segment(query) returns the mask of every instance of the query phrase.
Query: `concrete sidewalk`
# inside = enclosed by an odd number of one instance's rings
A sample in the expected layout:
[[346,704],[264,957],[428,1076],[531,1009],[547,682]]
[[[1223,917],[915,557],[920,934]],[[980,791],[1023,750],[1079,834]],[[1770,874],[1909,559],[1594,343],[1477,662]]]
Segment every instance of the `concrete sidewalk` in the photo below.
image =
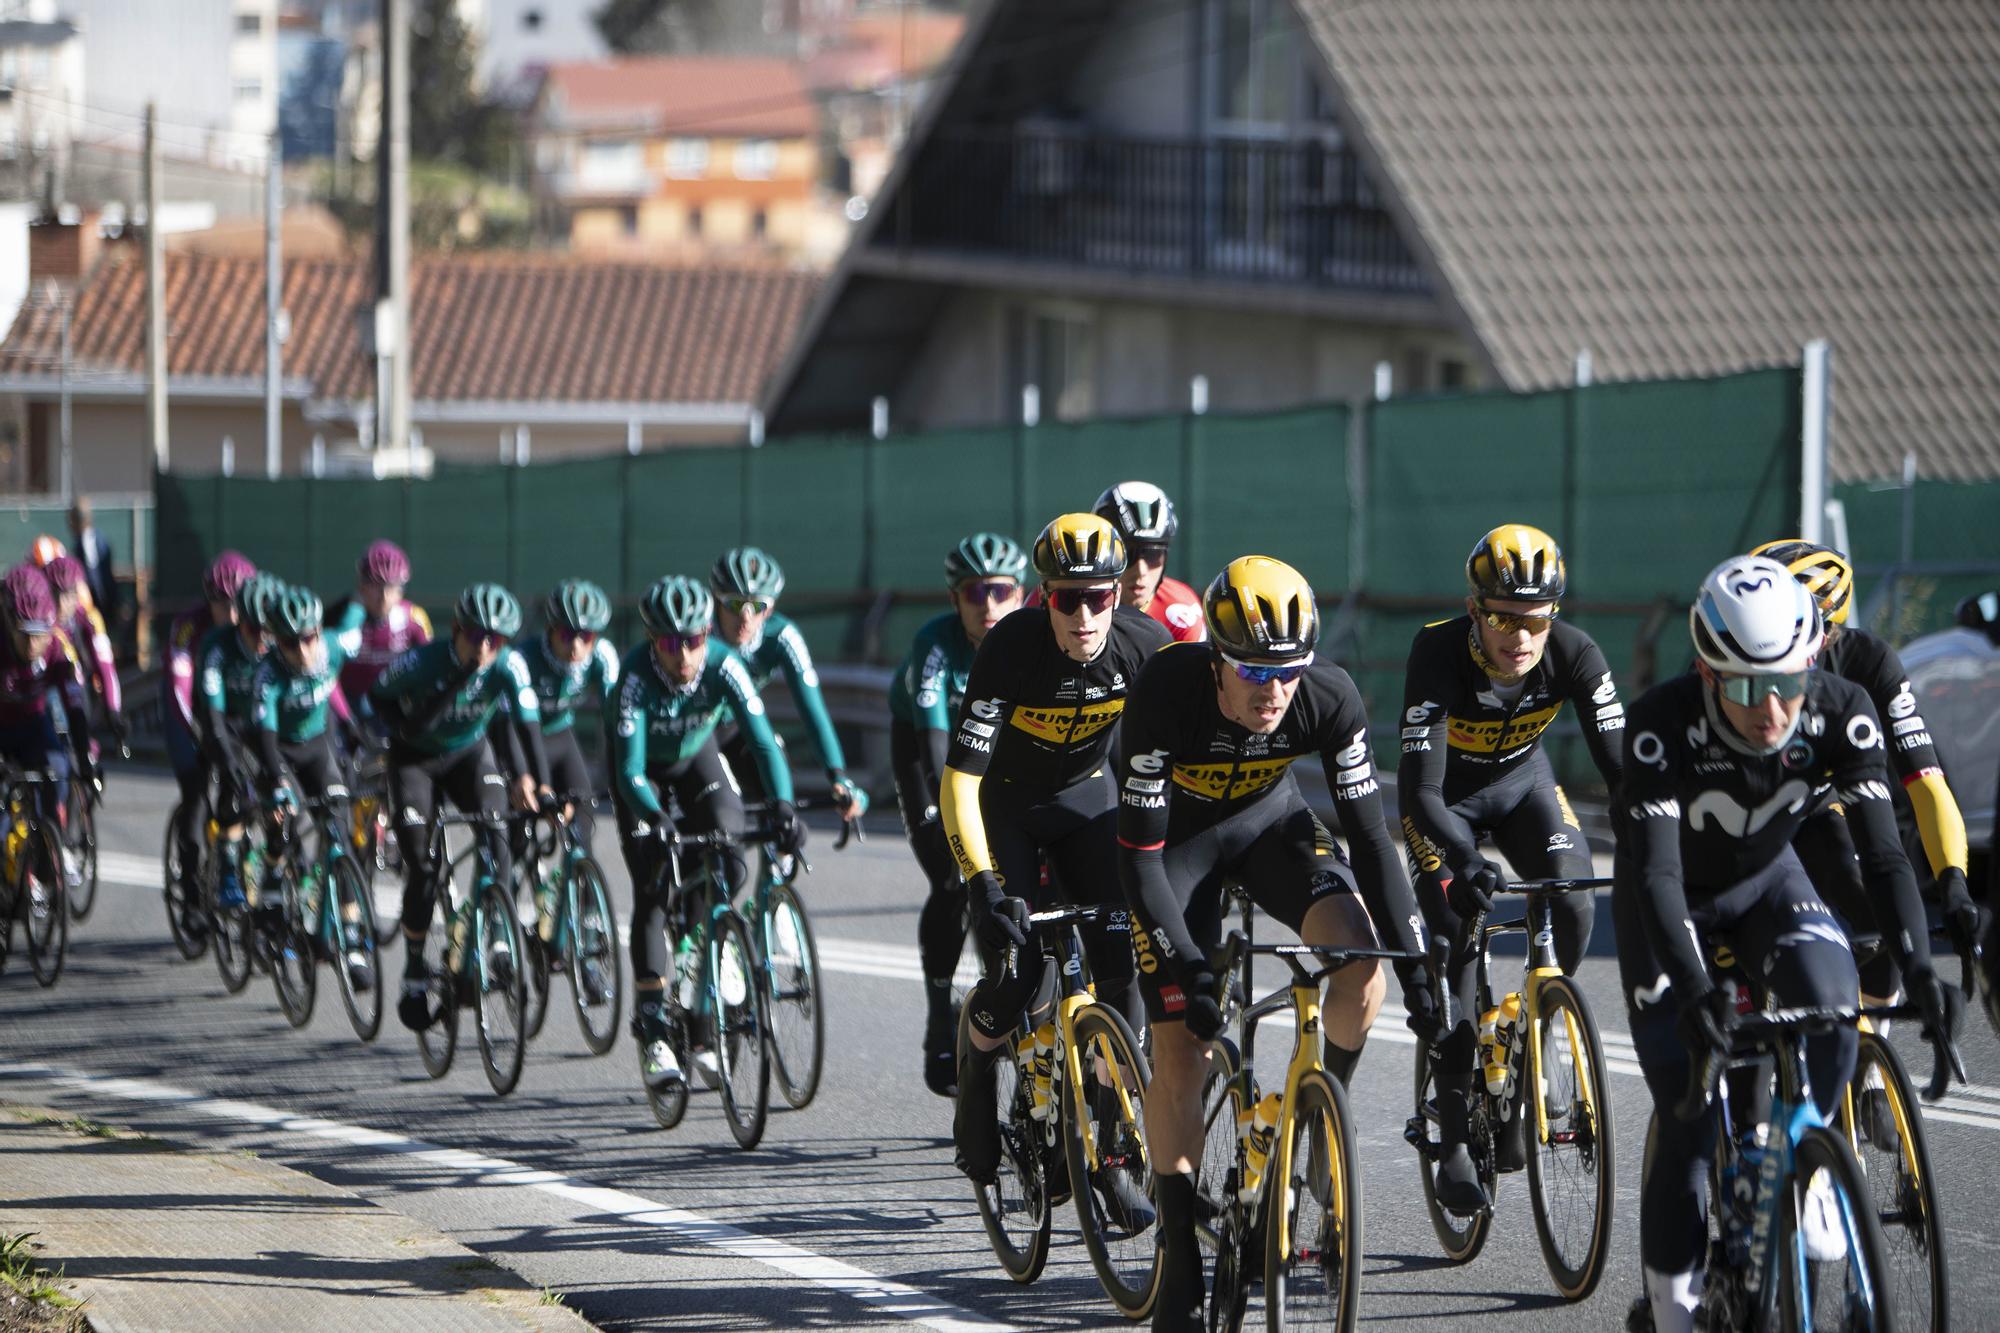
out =
[[306,1174],[245,1154],[191,1150],[30,1107],[0,1103],[0,1233],[35,1232],[45,1267],[61,1270],[97,1330],[268,1330],[278,1328],[395,1328],[583,1333],[593,1326],[509,1272],[427,1227]]

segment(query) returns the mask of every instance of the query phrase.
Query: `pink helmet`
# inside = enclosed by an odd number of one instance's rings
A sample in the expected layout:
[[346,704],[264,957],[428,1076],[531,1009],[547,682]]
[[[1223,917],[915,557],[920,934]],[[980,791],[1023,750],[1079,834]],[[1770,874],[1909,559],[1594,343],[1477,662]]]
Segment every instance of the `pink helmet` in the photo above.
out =
[[30,564],[24,563],[11,568],[0,582],[0,601],[14,627],[24,633],[45,633],[50,631],[56,618],[56,606],[48,580],[41,570]]
[[410,576],[410,563],[404,551],[394,543],[386,540],[376,540],[367,547],[357,567],[358,576],[365,582],[379,586],[407,584]]
[[74,557],[65,554],[50,560],[43,571],[54,591],[59,595],[67,593],[85,584],[85,569],[81,562]]
[[209,565],[203,577],[203,590],[208,601],[231,601],[240,587],[257,572],[254,564],[239,552],[231,549],[220,552]]

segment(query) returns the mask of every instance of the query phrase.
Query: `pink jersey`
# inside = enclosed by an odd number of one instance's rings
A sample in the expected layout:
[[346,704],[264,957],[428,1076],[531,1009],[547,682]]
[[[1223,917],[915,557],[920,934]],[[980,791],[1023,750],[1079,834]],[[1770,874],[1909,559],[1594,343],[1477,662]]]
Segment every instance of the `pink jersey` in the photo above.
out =
[[62,688],[72,704],[80,703],[82,674],[73,647],[65,634],[58,628],[41,654],[32,660],[23,661],[16,653],[12,635],[0,637],[0,730],[10,730],[34,723],[47,712],[47,693],[53,688]]
[[168,631],[164,670],[162,674],[163,698],[163,723],[170,727],[176,726],[186,735],[195,735],[193,696],[196,670],[194,656],[199,644],[215,623],[208,607],[204,604],[175,618]]
[[107,711],[113,714],[122,713],[122,688],[113,658],[111,643],[103,619],[93,607],[86,602],[80,605],[64,628],[78,650],[84,667],[95,677]]

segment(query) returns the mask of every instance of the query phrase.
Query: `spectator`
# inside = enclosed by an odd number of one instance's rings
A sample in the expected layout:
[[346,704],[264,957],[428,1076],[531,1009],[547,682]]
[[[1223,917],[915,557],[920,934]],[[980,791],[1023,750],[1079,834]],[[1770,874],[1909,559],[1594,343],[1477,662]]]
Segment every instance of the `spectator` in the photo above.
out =
[[78,496],[71,507],[69,519],[73,540],[72,553],[84,566],[86,583],[95,606],[107,623],[116,623],[118,609],[112,563],[112,554],[108,541],[93,525],[90,501],[87,497]]

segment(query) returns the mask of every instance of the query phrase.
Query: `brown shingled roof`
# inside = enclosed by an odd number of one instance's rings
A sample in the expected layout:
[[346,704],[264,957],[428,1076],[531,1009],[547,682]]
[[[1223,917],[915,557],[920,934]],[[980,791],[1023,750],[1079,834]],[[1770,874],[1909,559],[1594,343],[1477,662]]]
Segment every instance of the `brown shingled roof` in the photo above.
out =
[[1505,382],[1520,389],[1567,381],[1577,350],[1589,349],[1599,379],[1706,374],[1797,359],[1804,341],[1826,335],[1835,347],[1834,473],[1845,480],[1895,475],[1910,448],[1927,476],[1957,478],[2000,476],[2000,62],[2000,5],[1987,0],[1642,0],[1296,0],[1338,81],[1342,101]]
[[[750,403],[793,336],[820,279],[814,274],[771,269],[674,268],[507,256],[416,258],[412,264],[413,393],[418,400],[693,403]],[[170,375],[254,379],[264,373],[263,272],[258,260],[169,253],[166,276]],[[372,299],[371,270],[360,261],[309,260],[286,264],[284,301],[293,329],[285,350],[286,376],[310,380],[319,399],[357,399],[369,395],[373,366],[360,354],[358,311]],[[109,258],[77,291],[72,336],[72,372],[144,373],[144,275],[135,256]],[[30,300],[0,348],[0,373],[54,375],[59,320],[52,304]]]
[[700,136],[807,137],[817,132],[817,113],[806,84],[803,68],[794,61],[758,57],[662,56],[554,64],[547,73],[546,96],[558,124],[579,128],[597,125],[640,128],[658,133]]

